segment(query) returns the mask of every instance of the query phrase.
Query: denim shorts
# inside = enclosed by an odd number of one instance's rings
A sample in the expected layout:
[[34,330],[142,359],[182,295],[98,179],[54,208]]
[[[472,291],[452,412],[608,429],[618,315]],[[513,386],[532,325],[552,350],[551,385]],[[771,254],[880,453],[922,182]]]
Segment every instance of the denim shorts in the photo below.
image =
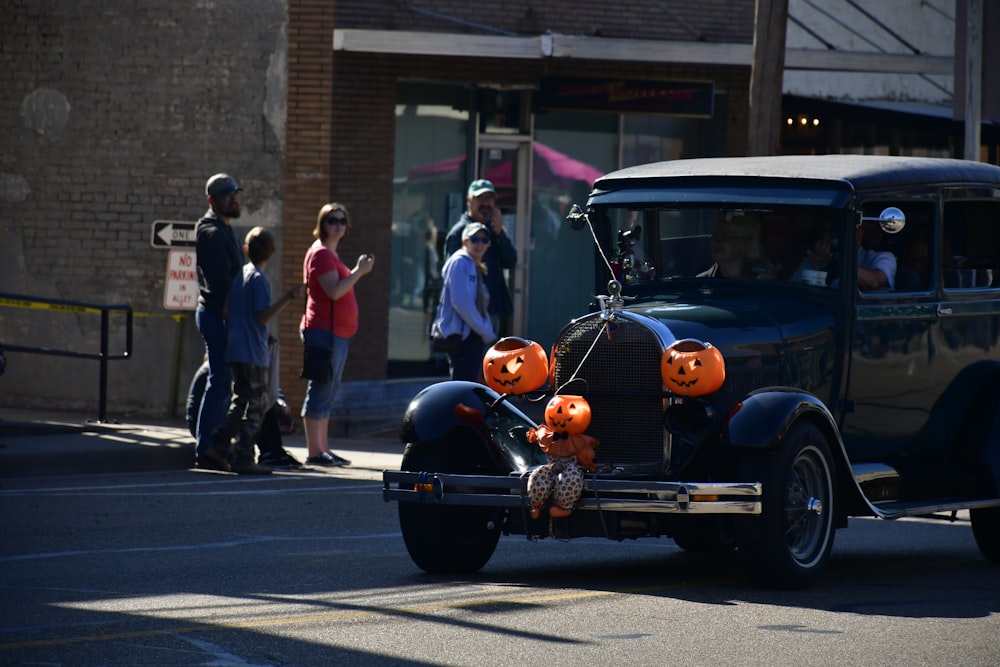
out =
[[312,329],[299,332],[304,345],[320,347],[332,348],[333,352],[331,360],[332,366],[332,376],[330,382],[322,383],[309,380],[301,414],[302,416],[312,419],[326,419],[333,416],[333,406],[341,384],[341,380],[348,352],[350,338],[343,338],[333,335],[330,331],[321,329]]

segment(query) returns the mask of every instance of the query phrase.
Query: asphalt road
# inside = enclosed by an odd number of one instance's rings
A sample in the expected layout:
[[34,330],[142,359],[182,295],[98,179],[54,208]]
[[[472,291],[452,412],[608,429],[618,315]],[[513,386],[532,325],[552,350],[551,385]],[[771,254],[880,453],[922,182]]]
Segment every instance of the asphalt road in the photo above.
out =
[[502,538],[495,556],[480,574],[459,578],[425,575],[412,565],[399,534],[395,505],[382,502],[377,471],[344,469],[249,478],[187,470],[9,479],[0,490],[0,592],[0,664],[64,665],[654,665],[671,664],[812,665],[1000,665],[1000,570],[981,559],[966,521],[909,520],[891,523],[858,519],[837,535],[830,569],[817,585],[805,591],[770,591],[753,587],[730,557],[687,555],[667,539],[620,543],[598,540],[528,542],[522,537]]

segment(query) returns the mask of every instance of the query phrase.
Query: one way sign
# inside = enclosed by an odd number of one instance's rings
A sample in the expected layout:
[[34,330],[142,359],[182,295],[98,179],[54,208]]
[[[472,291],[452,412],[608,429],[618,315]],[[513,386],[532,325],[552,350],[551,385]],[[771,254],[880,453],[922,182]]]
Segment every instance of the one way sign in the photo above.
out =
[[151,246],[155,248],[186,247],[192,247],[196,245],[195,227],[196,223],[192,222],[180,221],[159,220],[152,223]]

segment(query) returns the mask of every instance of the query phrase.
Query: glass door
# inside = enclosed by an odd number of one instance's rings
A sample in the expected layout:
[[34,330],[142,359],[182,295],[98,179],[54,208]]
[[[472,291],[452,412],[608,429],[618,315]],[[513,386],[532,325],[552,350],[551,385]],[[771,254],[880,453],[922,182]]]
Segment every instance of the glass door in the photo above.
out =
[[491,134],[479,136],[477,158],[477,177],[490,180],[496,189],[497,205],[503,216],[504,229],[517,251],[517,264],[503,272],[512,301],[513,311],[501,320],[499,333],[500,337],[512,335],[524,336],[526,327],[525,316],[527,293],[526,264],[530,249],[527,242],[530,238],[530,212],[528,204],[530,200],[531,142],[530,136],[520,135],[499,136]]

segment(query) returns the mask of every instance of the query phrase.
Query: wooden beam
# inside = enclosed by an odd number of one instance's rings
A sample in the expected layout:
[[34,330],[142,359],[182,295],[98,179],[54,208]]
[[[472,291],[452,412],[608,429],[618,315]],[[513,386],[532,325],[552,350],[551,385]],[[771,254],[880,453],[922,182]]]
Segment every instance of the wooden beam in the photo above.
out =
[[[333,50],[338,51],[416,55],[534,59],[557,58],[614,62],[671,63],[751,67],[753,55],[751,44],[642,40],[557,34],[520,37],[386,30],[334,29]],[[946,56],[915,55],[804,49],[786,49],[784,69],[910,74],[953,75],[954,59]]]

